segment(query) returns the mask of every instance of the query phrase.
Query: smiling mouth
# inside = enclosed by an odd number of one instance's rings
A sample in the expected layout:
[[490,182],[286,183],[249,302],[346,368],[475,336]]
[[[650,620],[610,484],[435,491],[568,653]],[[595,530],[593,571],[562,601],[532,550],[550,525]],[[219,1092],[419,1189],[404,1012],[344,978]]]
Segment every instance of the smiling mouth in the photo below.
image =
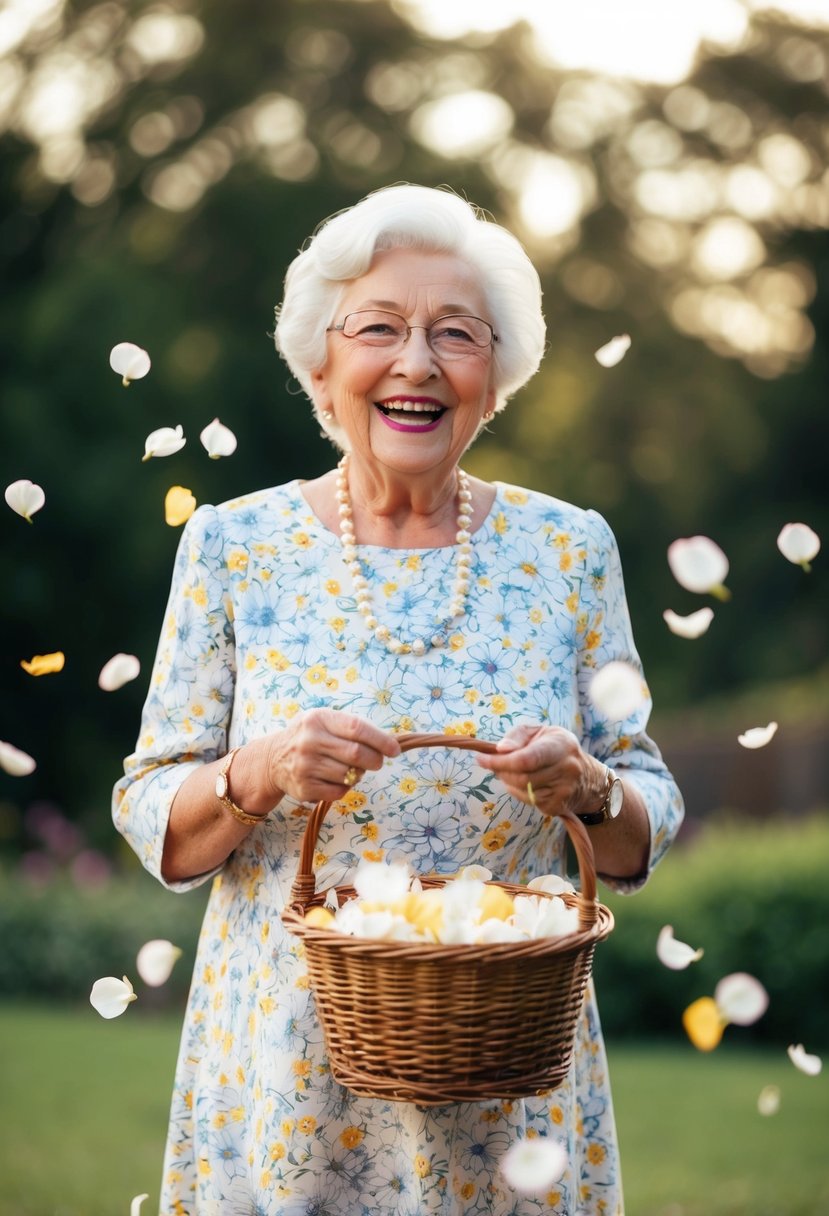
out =
[[445,407],[433,402],[415,401],[390,401],[375,403],[377,408],[386,419],[393,425],[410,430],[421,430],[430,429],[438,423],[446,411]]

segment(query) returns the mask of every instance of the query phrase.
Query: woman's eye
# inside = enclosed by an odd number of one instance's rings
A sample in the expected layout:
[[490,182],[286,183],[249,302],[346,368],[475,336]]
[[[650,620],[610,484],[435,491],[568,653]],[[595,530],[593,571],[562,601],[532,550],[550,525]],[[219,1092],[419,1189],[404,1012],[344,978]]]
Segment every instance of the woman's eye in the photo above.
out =
[[435,338],[439,340],[443,339],[457,341],[472,341],[470,333],[462,328],[456,327],[443,327],[435,332]]

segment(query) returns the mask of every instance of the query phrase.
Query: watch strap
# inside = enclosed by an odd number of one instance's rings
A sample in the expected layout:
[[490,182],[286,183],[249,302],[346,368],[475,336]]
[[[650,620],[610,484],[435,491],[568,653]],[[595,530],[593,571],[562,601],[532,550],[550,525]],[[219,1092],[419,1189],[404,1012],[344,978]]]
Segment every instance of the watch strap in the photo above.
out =
[[607,781],[604,793],[604,799],[600,807],[593,812],[577,813],[576,817],[586,826],[597,826],[609,820],[609,802],[613,784],[616,779],[615,773],[609,766],[605,766],[607,773]]

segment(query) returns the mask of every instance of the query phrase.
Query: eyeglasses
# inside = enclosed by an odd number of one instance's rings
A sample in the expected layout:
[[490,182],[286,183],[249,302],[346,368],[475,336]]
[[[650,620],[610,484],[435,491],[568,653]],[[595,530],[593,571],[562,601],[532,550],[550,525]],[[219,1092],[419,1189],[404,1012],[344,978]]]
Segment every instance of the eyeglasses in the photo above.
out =
[[489,323],[477,317],[460,314],[450,314],[436,319],[427,326],[412,326],[399,314],[374,310],[363,310],[348,314],[340,324],[330,326],[326,332],[336,331],[367,346],[386,349],[391,352],[398,351],[404,347],[414,329],[424,329],[429,348],[441,359],[459,359],[489,347],[499,340]]

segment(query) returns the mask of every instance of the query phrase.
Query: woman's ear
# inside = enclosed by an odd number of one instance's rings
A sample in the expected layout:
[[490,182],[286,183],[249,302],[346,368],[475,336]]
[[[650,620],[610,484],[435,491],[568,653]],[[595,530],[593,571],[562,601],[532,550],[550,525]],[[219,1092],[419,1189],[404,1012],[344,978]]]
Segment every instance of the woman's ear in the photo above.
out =
[[320,413],[330,411],[331,403],[331,398],[328,386],[327,377],[323,369],[313,370],[310,375],[312,394],[315,405]]

